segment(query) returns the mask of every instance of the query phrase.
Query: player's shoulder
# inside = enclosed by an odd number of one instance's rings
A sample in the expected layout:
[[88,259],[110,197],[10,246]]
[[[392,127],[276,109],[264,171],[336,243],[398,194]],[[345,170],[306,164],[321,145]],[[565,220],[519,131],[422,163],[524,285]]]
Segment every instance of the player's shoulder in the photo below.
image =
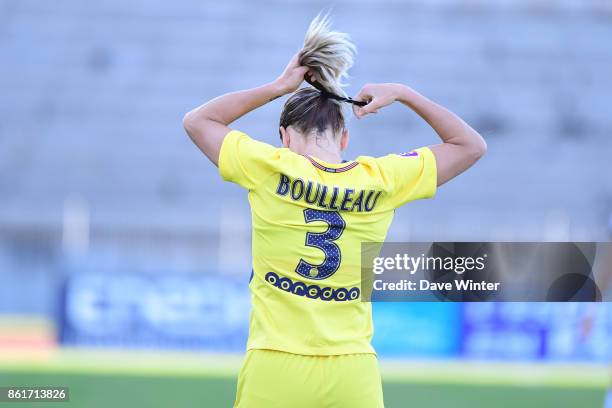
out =
[[372,171],[381,169],[385,167],[388,162],[397,160],[403,157],[410,157],[416,152],[407,152],[405,153],[391,153],[381,156],[370,156],[366,155],[358,156],[354,161],[358,162],[363,169]]
[[392,188],[396,177],[403,177],[407,174],[419,172],[423,165],[425,158],[429,153],[422,148],[396,153],[391,153],[381,156],[359,156],[354,160],[359,163],[360,173],[361,177],[368,179],[372,182],[377,183]]
[[225,145],[232,146],[242,145],[245,154],[255,156],[263,155],[266,160],[290,160],[299,160],[299,156],[287,148],[274,145],[264,140],[260,140],[252,137],[248,134],[242,131],[236,130],[230,130],[226,136],[223,143],[222,150]]
[[371,156],[363,155],[356,158],[356,160],[362,163],[367,164],[377,164],[381,162],[389,159],[402,158],[415,158],[420,157],[428,152],[425,151],[430,149],[427,147],[422,147],[417,149],[400,152],[395,152],[389,153],[385,155],[379,156]]
[[432,152],[426,147],[422,147],[420,148],[403,152],[391,153],[381,156],[360,156],[355,159],[364,167],[371,169],[379,169],[398,163],[407,163],[411,161],[417,161],[424,158],[424,157]]

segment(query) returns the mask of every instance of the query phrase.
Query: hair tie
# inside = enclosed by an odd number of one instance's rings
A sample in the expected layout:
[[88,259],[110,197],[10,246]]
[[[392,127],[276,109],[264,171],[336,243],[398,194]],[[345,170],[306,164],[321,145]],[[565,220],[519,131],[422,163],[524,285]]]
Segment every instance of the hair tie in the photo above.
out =
[[330,92],[326,90],[319,84],[315,82],[311,82],[309,78],[306,75],[304,80],[320,92],[322,96],[342,102],[344,102],[359,106],[364,106],[368,103],[364,101],[358,101],[353,99],[349,97],[343,97]]

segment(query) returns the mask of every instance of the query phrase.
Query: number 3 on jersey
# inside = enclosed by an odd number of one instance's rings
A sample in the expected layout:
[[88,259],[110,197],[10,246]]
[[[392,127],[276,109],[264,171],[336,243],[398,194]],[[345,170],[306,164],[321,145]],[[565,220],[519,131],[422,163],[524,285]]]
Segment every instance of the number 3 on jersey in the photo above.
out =
[[338,270],[341,260],[341,252],[339,247],[334,241],[340,238],[346,226],[345,221],[338,212],[326,211],[311,209],[307,209],[303,211],[306,224],[316,221],[322,221],[328,224],[328,228],[325,232],[319,233],[308,232],[306,235],[305,245],[317,248],[324,252],[325,258],[323,262],[319,265],[314,265],[301,258],[296,268],[296,272],[302,276],[307,278],[319,280],[327,278],[332,275]]

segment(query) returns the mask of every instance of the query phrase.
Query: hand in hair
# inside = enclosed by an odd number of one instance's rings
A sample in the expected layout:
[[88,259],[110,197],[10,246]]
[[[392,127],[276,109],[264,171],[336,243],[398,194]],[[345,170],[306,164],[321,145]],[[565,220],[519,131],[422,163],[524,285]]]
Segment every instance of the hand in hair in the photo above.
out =
[[285,94],[293,92],[298,89],[300,85],[303,81],[306,74],[309,74],[309,67],[300,66],[299,61],[299,54],[295,54],[290,61],[286,67],[281,75],[275,81],[283,91]]

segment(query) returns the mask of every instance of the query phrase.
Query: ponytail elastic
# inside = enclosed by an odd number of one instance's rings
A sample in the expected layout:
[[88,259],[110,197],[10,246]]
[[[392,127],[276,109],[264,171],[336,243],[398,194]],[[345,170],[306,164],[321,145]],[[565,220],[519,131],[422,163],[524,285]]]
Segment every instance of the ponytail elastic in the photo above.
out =
[[330,92],[324,89],[321,85],[316,82],[311,82],[307,75],[305,77],[305,81],[318,90],[321,94],[323,96],[327,98],[336,100],[342,102],[344,102],[359,106],[364,106],[368,103],[364,101],[358,101],[353,99],[349,97],[344,97]]

